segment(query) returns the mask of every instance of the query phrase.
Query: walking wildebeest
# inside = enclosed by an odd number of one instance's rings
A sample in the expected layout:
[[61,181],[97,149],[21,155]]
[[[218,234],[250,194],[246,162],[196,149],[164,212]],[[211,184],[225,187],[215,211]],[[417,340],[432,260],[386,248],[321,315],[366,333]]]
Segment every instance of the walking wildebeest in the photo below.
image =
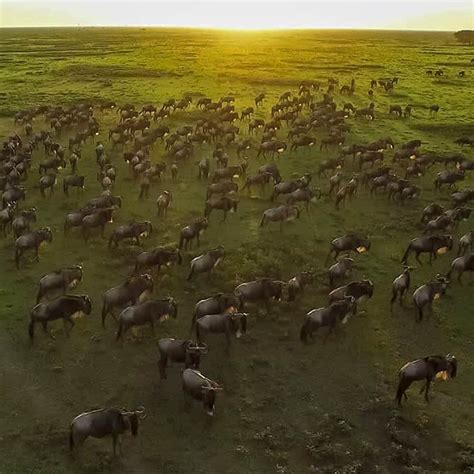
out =
[[196,303],[191,326],[191,333],[193,332],[196,320],[205,315],[210,314],[216,314],[236,312],[242,307],[242,300],[237,296],[228,294],[218,293],[208,298],[201,300]]
[[357,303],[363,302],[362,301],[367,298],[372,298],[373,294],[374,288],[372,281],[368,280],[363,280],[359,281],[353,281],[345,285],[335,289],[330,292],[328,296],[330,303],[335,301],[342,300],[346,297],[350,296],[354,297]]
[[39,290],[38,290],[36,302],[39,303],[45,295],[48,299],[51,293],[59,292],[63,295],[65,294],[68,288],[73,289],[82,281],[83,273],[83,269],[81,265],[76,265],[74,266],[65,268],[49,273],[41,278],[39,282]]
[[330,249],[326,259],[326,264],[329,259],[332,253],[334,253],[334,260],[337,261],[337,258],[340,253],[345,252],[351,253],[351,251],[355,252],[359,254],[370,250],[371,244],[370,240],[366,238],[357,235],[349,234],[333,240],[330,245]]
[[402,307],[403,303],[404,293],[410,288],[411,281],[411,277],[410,273],[414,268],[410,266],[405,266],[404,271],[398,276],[394,280],[392,284],[392,297],[390,301],[390,307],[392,307],[398,296],[399,302]]
[[223,219],[221,222],[225,222],[228,211],[229,212],[233,213],[237,211],[238,201],[237,197],[221,196],[214,196],[207,200],[205,204],[204,217],[209,219],[211,213],[213,209],[222,210],[224,214]]
[[433,218],[436,217],[440,216],[445,210],[445,208],[435,203],[433,203],[424,208],[424,209],[422,213],[421,222],[425,224]]
[[36,223],[36,208],[33,208],[22,210],[20,216],[14,219],[11,224],[15,237],[18,237],[23,234],[30,231],[30,227],[31,223]]
[[[39,303],[32,309],[30,314],[29,335],[32,341],[35,333],[35,324],[38,323],[42,324],[44,332],[48,334],[48,322],[60,319],[63,319],[64,327],[67,336],[69,337],[69,331],[75,325],[74,318],[84,315],[90,315],[92,306],[90,298],[86,295],[63,295],[51,301]],[[55,339],[54,335],[49,332],[50,338]]]
[[281,301],[283,291],[286,286],[286,282],[271,279],[269,278],[259,278],[258,280],[243,283],[237,286],[234,291],[235,296],[241,301],[242,309],[244,305],[249,302],[251,303],[263,300],[266,304],[268,310],[268,304],[270,300],[274,300]]
[[150,294],[153,292],[154,283],[152,277],[148,274],[142,274],[144,275],[133,276],[129,277],[122,285],[110,289],[105,292],[103,297],[102,318],[102,326],[105,327],[105,317],[110,313],[117,320],[114,310],[116,311],[121,310],[128,306],[137,304],[137,302],[142,301]]
[[187,396],[197,400],[202,401],[204,408],[209,416],[213,416],[215,412],[215,401],[217,392],[223,390],[223,387],[205,376],[198,370],[188,368],[183,371],[182,379],[183,381],[183,390],[185,397],[185,403],[187,407],[189,402]]
[[139,237],[145,237],[152,233],[153,229],[150,221],[145,221],[143,222],[132,222],[128,224],[122,225],[113,230],[109,240],[108,247],[111,248],[113,244],[115,248],[118,247],[120,241],[127,239],[135,239],[137,245],[140,245]]
[[159,247],[154,249],[140,253],[136,258],[134,272],[137,273],[141,271],[150,269],[151,271],[155,266],[158,273],[162,266],[169,266],[175,263],[181,265],[182,261],[181,252],[177,249],[168,249],[163,247]]
[[339,322],[346,324],[352,315],[353,316],[357,310],[357,304],[355,298],[351,296],[347,296],[341,300],[333,302],[326,307],[314,309],[308,312],[306,316],[300,332],[300,339],[303,343],[307,343],[308,337],[313,339],[313,332],[316,331],[322,327],[329,327],[329,329],[324,340],[326,340],[332,332],[334,332]]
[[474,254],[472,253],[470,254],[464,255],[456,258],[452,261],[451,268],[447,274],[447,278],[450,279],[452,273],[457,271],[458,275],[458,280],[461,284],[461,278],[464,272],[468,271],[470,272],[474,272]]
[[331,266],[328,270],[329,286],[332,288],[335,280],[346,278],[351,274],[354,261],[353,259],[348,257],[344,257]]
[[170,207],[172,200],[172,195],[170,191],[165,190],[161,193],[157,199],[156,203],[157,205],[157,214],[158,216],[167,215],[168,208]]
[[288,194],[287,200],[287,204],[293,204],[297,202],[304,202],[305,204],[306,211],[308,211],[310,202],[315,201],[321,198],[321,191],[319,188],[311,189],[307,187],[299,188],[292,192]]
[[432,305],[434,300],[438,299],[446,293],[447,288],[450,283],[448,279],[439,274],[434,279],[416,289],[413,294],[413,301],[418,318],[416,320],[421,321],[424,316],[423,310],[426,305],[431,312],[432,310]]
[[474,233],[473,229],[462,236],[459,240],[458,256],[464,255],[469,248],[471,252],[473,251],[474,243]]
[[129,328],[143,325],[150,324],[154,336],[155,332],[154,326],[155,320],[159,322],[167,320],[169,317],[176,318],[177,316],[177,304],[173,297],[169,297],[164,299],[151,299],[144,302],[129,306],[122,311],[118,317],[118,321],[119,325],[116,340],[120,339],[126,333]]
[[312,284],[314,280],[314,272],[309,272],[305,271],[299,273],[288,281],[288,301],[294,301],[299,293],[301,293],[304,291],[304,287],[309,284]]
[[[8,202],[5,208],[0,211],[0,225],[2,228],[2,233],[5,238],[7,234],[7,230],[9,231],[13,224],[12,224],[14,216],[16,209],[16,202]],[[20,218],[14,219],[16,220]],[[15,234],[17,237],[19,236]]]
[[219,246],[203,254],[192,259],[190,266],[190,272],[187,278],[188,281],[192,279],[193,275],[210,272],[214,268],[216,267],[225,255],[225,251],[223,246]]
[[158,346],[160,357],[158,364],[159,368],[160,378],[162,380],[167,378],[166,369],[168,361],[184,364],[186,370],[188,368],[199,370],[201,355],[207,354],[208,350],[207,344],[199,344],[189,340],[183,340],[171,338],[163,338],[158,341]]
[[283,222],[291,221],[300,217],[300,212],[298,207],[290,205],[283,205],[275,208],[270,208],[263,212],[262,218],[260,222],[260,227],[262,227],[268,222],[280,222],[280,232],[283,227]]
[[35,250],[36,261],[39,262],[39,247],[44,243],[48,242],[48,243],[52,242],[52,233],[49,227],[39,229],[35,230],[22,235],[16,239],[15,246],[15,264],[17,269],[19,269],[20,258],[26,250],[33,249]]
[[26,200],[26,191],[23,187],[17,186],[13,186],[3,192],[2,197],[2,205],[3,209],[7,207],[8,203],[17,203],[22,200]]
[[180,230],[180,234],[179,249],[183,249],[183,246],[186,251],[189,242],[192,242],[195,238],[198,246],[200,245],[200,235],[208,228],[209,222],[207,218],[199,218],[189,225]]
[[420,394],[425,391],[425,399],[428,403],[429,400],[428,396],[430,385],[435,379],[447,380],[449,378],[455,378],[457,374],[457,370],[458,364],[456,358],[449,354],[445,356],[434,355],[415,360],[406,364],[400,369],[399,378],[400,379],[396,395],[396,400],[400,406],[402,397],[408,398],[405,392],[414,381],[424,380],[425,384],[421,387]]
[[91,234],[91,230],[95,228],[100,227],[101,231],[101,237],[104,238],[105,224],[113,222],[113,218],[114,208],[100,208],[95,212],[85,216],[82,220],[81,226],[82,228],[82,236],[87,244]]
[[138,432],[138,419],[147,417],[143,406],[134,411],[129,411],[112,408],[98,409],[88,412],[79,415],[73,419],[70,426],[69,441],[69,447],[72,452],[76,444],[80,444],[88,437],[101,438],[111,435],[113,440],[113,451],[116,456],[116,446],[118,440],[120,455],[122,455],[122,443],[121,436],[129,430],[134,437]]
[[429,253],[429,263],[432,264],[432,258],[436,259],[438,254],[442,254],[453,248],[453,237],[450,235],[439,236],[434,235],[430,236],[423,236],[412,239],[409,244],[406,251],[401,260],[402,264],[407,264],[407,260],[410,253],[415,252],[416,254],[416,259],[421,265],[422,263],[418,257],[422,253]]
[[434,182],[435,186],[435,190],[440,190],[443,185],[447,184],[449,188],[453,188],[456,182],[464,180],[465,176],[464,171],[444,171],[438,173],[436,178]]

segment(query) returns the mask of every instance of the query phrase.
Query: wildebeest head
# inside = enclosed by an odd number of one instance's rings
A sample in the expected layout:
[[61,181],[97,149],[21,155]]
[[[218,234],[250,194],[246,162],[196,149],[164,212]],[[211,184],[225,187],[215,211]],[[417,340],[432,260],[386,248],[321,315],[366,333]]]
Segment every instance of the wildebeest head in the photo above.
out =
[[38,230],[38,234],[43,238],[43,240],[48,242],[52,242],[53,238],[51,229],[48,227],[46,227]]
[[286,285],[286,283],[282,281],[266,279],[262,279],[263,290],[266,298],[272,298],[276,300],[281,300],[282,296],[282,292]]
[[178,317],[177,316],[178,310],[178,306],[176,301],[173,297],[169,297],[165,299],[168,305],[168,314],[174,318]]
[[223,387],[219,385],[214,383],[214,384],[201,387],[202,393],[202,399],[204,407],[206,411],[209,416],[214,416],[214,408],[216,396],[217,392],[223,390]]
[[370,298],[373,296],[374,286],[372,281],[370,280],[362,280],[360,283],[361,287],[363,288],[366,295]]
[[221,312],[237,312],[240,308],[242,304],[241,299],[234,295],[229,295],[219,294],[219,298],[220,302]]
[[246,333],[248,313],[232,313],[230,316],[232,322],[232,326],[233,330],[235,333],[237,338],[241,338],[241,335]]
[[207,344],[203,343],[199,344],[195,343],[192,341],[188,341],[186,345],[186,359],[185,363],[187,368],[191,368],[195,370],[199,369],[201,355],[204,355],[208,353],[208,348]]
[[83,301],[83,312],[88,315],[91,313],[92,306],[91,299],[86,295],[82,295],[81,297]]
[[456,377],[457,373],[457,367],[458,365],[457,360],[454,355],[450,354],[447,354],[445,360],[446,358],[447,366],[447,371],[449,375],[449,377],[454,378]]

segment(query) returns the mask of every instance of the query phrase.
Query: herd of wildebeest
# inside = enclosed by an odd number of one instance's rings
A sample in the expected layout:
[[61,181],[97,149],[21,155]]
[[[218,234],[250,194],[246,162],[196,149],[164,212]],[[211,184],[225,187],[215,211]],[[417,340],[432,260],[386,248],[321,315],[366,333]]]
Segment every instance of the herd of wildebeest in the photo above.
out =
[[[35,228],[37,209],[21,207],[27,193],[24,181],[33,168],[39,170],[39,189],[42,197],[54,192],[59,178],[66,198],[75,187],[79,195],[89,177],[81,174],[81,161],[94,158],[81,156],[82,145],[89,140],[95,143],[97,180],[104,191],[64,217],[64,233],[88,240],[102,235],[121,208],[121,197],[114,195],[118,161],[122,155],[137,186],[138,199],[150,199],[150,192],[166,172],[176,181],[181,167],[197,166],[196,175],[205,190],[204,215],[185,226],[177,237],[179,245],[158,247],[139,254],[127,280],[103,293],[102,325],[110,314],[117,322],[117,339],[121,339],[129,328],[157,323],[177,315],[178,305],[174,298],[157,299],[152,296],[155,281],[162,268],[182,263],[182,252],[200,244],[200,236],[209,226],[212,211],[220,211],[224,222],[228,213],[237,211],[241,199],[258,192],[262,198],[270,185],[270,207],[263,213],[260,225],[280,224],[272,232],[280,232],[287,221],[298,219],[303,205],[306,210],[324,194],[333,199],[336,210],[348,204],[362,190],[400,205],[416,199],[422,191],[415,181],[428,170],[436,170],[435,190],[451,190],[452,206],[448,209],[434,202],[424,209],[419,220],[426,230],[406,244],[402,273],[394,279],[390,307],[403,301],[411,286],[412,254],[421,265],[420,254],[428,254],[429,262],[454,249],[457,253],[447,274],[438,274],[412,292],[416,318],[421,322],[436,300],[444,295],[454,272],[460,282],[464,272],[474,272],[474,230],[457,237],[458,222],[469,219],[471,211],[467,204],[474,199],[474,189],[457,189],[457,185],[474,168],[474,164],[461,153],[443,154],[425,151],[419,138],[398,144],[389,136],[370,143],[345,144],[352,121],[375,121],[379,112],[373,102],[361,109],[348,102],[356,89],[355,80],[343,85],[331,77],[326,82],[303,81],[297,89],[283,93],[271,107],[269,116],[264,119],[263,106],[268,99],[264,93],[255,97],[254,106],[237,111],[232,95],[214,101],[208,97],[171,99],[159,106],[148,104],[140,108],[110,101],[99,104],[83,103],[65,107],[42,106],[15,114],[16,132],[4,140],[0,158],[0,185],[2,192],[1,231],[5,239],[13,233],[12,248],[16,265],[20,270],[26,252],[33,251],[37,260],[42,242],[54,244],[50,228]],[[207,413],[213,415],[216,396],[224,387],[199,371],[200,360],[208,351],[206,333],[224,334],[228,345],[246,331],[250,308],[263,303],[268,309],[273,300],[297,300],[305,286],[313,284],[314,273],[303,271],[285,282],[266,277],[239,284],[232,294],[214,293],[196,303],[190,334],[182,339],[163,338],[158,341],[160,379],[166,379],[168,362],[183,364],[182,385],[187,406],[191,398],[202,402]],[[305,344],[322,328],[326,328],[326,338],[355,314],[360,303],[374,294],[374,284],[368,279],[347,282],[358,254],[371,251],[371,241],[365,235],[341,235],[330,242],[327,260],[329,293],[327,305],[307,312],[299,335]],[[40,278],[36,304],[30,312],[29,337],[33,340],[37,323],[48,333],[50,321],[63,320],[67,337],[79,315],[92,313],[91,298],[70,292],[83,280],[83,268],[78,265],[59,269]],[[129,411],[107,407],[78,415],[70,424],[70,449],[88,437],[113,436],[114,454],[120,435],[128,431],[135,435],[146,410],[142,407]],[[402,366],[396,400],[400,403],[412,381],[423,380],[426,401],[432,380],[456,377],[457,359],[451,354],[427,356]],[[279,173],[278,158],[297,149],[316,146],[316,130],[325,136],[319,140],[319,150],[337,149],[335,157],[318,163],[319,187],[314,186],[311,172],[287,181]],[[107,247],[115,248],[129,238],[140,244],[140,238],[153,232],[152,221],[132,222],[111,229]],[[226,256],[224,246],[217,246],[191,259],[188,281],[211,271]],[[368,96],[370,101],[376,89],[388,94],[398,83],[398,78],[371,80]],[[173,200],[170,189],[162,191],[156,201],[158,219],[165,219]],[[412,106],[391,105],[387,112],[403,120],[411,120]],[[179,113],[191,124],[172,130],[166,125],[168,117]],[[103,117],[116,117],[116,124],[107,131],[101,128],[97,112]],[[460,137],[456,142],[460,147],[474,145],[472,137]],[[203,156],[201,145],[214,145],[212,156]],[[429,115],[438,114],[439,105],[428,105]],[[159,161],[152,158],[159,146],[164,151]],[[36,158],[39,150],[44,149],[45,159]],[[107,138],[96,142],[98,134]]]

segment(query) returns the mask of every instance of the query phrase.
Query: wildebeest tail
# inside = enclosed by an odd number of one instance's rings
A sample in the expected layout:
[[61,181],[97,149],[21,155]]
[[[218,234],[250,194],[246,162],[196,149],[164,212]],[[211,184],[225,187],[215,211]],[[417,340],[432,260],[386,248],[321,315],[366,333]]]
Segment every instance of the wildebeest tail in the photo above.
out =
[[15,253],[15,264],[17,269],[19,268],[20,252],[19,248],[17,247],[16,246]]
[[73,450],[75,445],[73,433],[73,426],[71,425],[69,433],[69,450],[71,451]]
[[307,342],[308,332],[310,322],[308,318],[304,320],[304,322],[300,331],[300,338],[301,342],[305,343]]
[[123,321],[120,317],[119,324],[119,326],[116,337],[116,340],[118,340],[122,337],[123,329]]
[[401,263],[405,264],[407,263],[407,259],[411,249],[410,246],[408,246],[402,258]]
[[406,391],[410,384],[410,381],[409,381],[402,376],[399,383],[395,399],[400,406],[401,404],[401,400]]
[[260,223],[260,227],[263,227],[265,223],[265,215],[263,215],[261,220]]
[[36,303],[38,304],[40,301],[43,295],[43,292],[41,286],[40,286],[37,294]]
[[28,330],[30,339],[32,339],[34,338],[35,328],[35,321],[33,320],[31,320],[29,324],[29,326]]
[[67,196],[68,192],[68,187],[66,182],[64,179],[63,184],[63,191]]
[[103,303],[101,317],[102,315],[102,326],[105,327],[105,320],[108,310],[107,305],[105,299],[104,299]]
[[192,265],[189,273],[187,277],[187,281],[190,281],[192,278],[194,272],[194,268]]

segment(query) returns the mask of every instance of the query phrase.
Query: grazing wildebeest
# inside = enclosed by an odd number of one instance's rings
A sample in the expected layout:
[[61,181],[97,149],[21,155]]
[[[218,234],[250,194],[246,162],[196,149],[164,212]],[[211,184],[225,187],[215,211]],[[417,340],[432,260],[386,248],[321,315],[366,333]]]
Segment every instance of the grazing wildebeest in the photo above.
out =
[[262,218],[260,223],[260,227],[262,227],[268,222],[280,222],[280,232],[283,227],[283,222],[291,221],[300,217],[300,212],[297,206],[290,205],[283,205],[277,207],[268,209],[263,212]]
[[434,219],[430,220],[426,225],[424,233],[435,232],[452,231],[455,226],[455,221],[453,218],[443,214],[443,215],[439,216]]
[[144,302],[129,306],[122,311],[118,317],[118,321],[119,325],[116,338],[118,340],[126,333],[129,328],[143,325],[150,324],[154,336],[155,332],[154,325],[155,321],[161,322],[166,320],[170,317],[175,318],[177,317],[177,304],[173,297],[169,297],[164,299],[151,299]]
[[108,194],[104,195],[94,198],[93,198],[86,203],[86,207],[102,208],[106,208],[117,207],[121,208],[121,197],[117,196],[113,196]]
[[80,414],[72,420],[70,427],[69,440],[69,447],[72,452],[76,444],[80,444],[88,437],[101,438],[111,435],[113,440],[113,451],[116,456],[116,446],[118,440],[120,455],[122,455],[122,443],[121,436],[129,430],[134,437],[138,432],[138,419],[146,417],[145,411],[143,407],[139,407],[134,411],[121,410],[113,408],[98,409]]
[[258,118],[250,121],[248,129],[249,134],[251,134],[256,130],[264,127],[265,125],[265,121],[262,119],[258,119]]
[[418,322],[422,320],[424,316],[423,309],[427,306],[430,312],[432,311],[432,305],[434,300],[438,299],[445,294],[450,281],[439,273],[434,279],[416,289],[413,294],[413,300]]
[[222,259],[225,255],[225,251],[223,246],[219,246],[201,255],[192,259],[190,266],[191,266],[189,276],[188,274],[187,281],[191,280],[194,275],[203,273],[207,273],[217,266]]
[[392,284],[392,297],[390,301],[390,305],[391,309],[398,296],[400,305],[403,305],[403,300],[405,292],[410,288],[411,280],[411,276],[410,272],[414,269],[410,266],[405,266],[404,271],[398,276],[394,280]]
[[222,210],[224,214],[222,222],[226,220],[227,213],[229,212],[233,213],[237,211],[238,201],[237,197],[221,196],[214,196],[206,201],[205,206],[204,215],[208,220],[213,209]]
[[179,250],[183,248],[183,246],[186,251],[189,242],[192,242],[195,238],[198,246],[200,245],[200,235],[208,228],[209,222],[207,218],[199,218],[189,225],[180,230]]
[[431,236],[423,236],[415,238],[411,240],[403,257],[402,258],[402,264],[407,264],[407,260],[410,253],[415,252],[416,254],[416,259],[421,265],[422,263],[418,257],[422,253],[429,253],[429,262],[432,263],[432,258],[436,259],[438,254],[442,254],[453,248],[453,237],[449,235],[438,236],[435,235]]
[[[248,139],[246,139],[236,144],[236,150],[238,158],[241,158],[241,153],[246,151],[250,149],[251,147],[251,141]],[[245,152],[244,155],[245,157]]]
[[336,261],[339,254],[343,252],[347,252],[349,253],[352,251],[360,254],[369,250],[370,250],[371,244],[370,240],[364,237],[358,236],[359,235],[348,234],[333,240],[330,245],[330,250],[326,259],[326,264],[329,259],[332,253],[334,253],[334,260]]
[[64,176],[63,183],[63,191],[66,196],[69,196],[69,187],[77,187],[79,191],[79,189],[84,189],[85,187],[85,176],[81,176],[73,174],[65,177]]
[[294,301],[298,295],[304,291],[305,286],[313,283],[314,279],[314,272],[303,271],[299,273],[288,281],[288,301]]
[[206,196],[206,199],[208,199],[215,194],[223,194],[234,193],[238,191],[238,185],[231,181],[223,181],[216,183],[212,183],[208,185]]
[[358,185],[358,176],[354,175],[352,179],[347,183],[340,187],[336,194],[335,205],[336,209],[339,210],[339,206],[341,202],[345,205],[345,201],[348,195],[351,202],[353,196],[357,193]]
[[372,298],[373,294],[374,288],[372,281],[368,280],[363,280],[359,281],[354,281],[333,290],[329,293],[328,297],[330,303],[336,301],[341,300],[348,296],[354,297],[357,303],[359,303],[368,298]]
[[39,247],[44,243],[48,242],[48,243],[52,242],[52,233],[49,227],[39,229],[35,230],[22,235],[16,239],[15,246],[15,264],[17,269],[19,269],[20,258],[26,250],[33,249],[35,250],[35,257],[37,262],[39,262]]
[[[16,209],[16,202],[8,202],[5,208],[0,211],[0,226],[2,227],[2,231],[3,237],[6,237],[7,232],[13,224],[12,224],[14,216]],[[16,220],[20,218],[14,219]]]
[[211,314],[204,315],[196,320],[196,336],[198,343],[201,343],[203,334],[212,333],[224,333],[226,337],[227,349],[230,347],[231,335],[235,335],[237,339],[240,338],[242,334],[246,334],[246,328],[248,313],[244,313],[232,312],[233,313]]
[[186,370],[188,368],[199,370],[201,355],[207,354],[208,350],[207,344],[199,344],[189,340],[183,340],[171,338],[163,338],[158,341],[158,347],[160,355],[160,358],[158,362],[160,377],[161,381],[167,378],[166,369],[168,361],[184,364]]
[[[42,324],[44,332],[48,334],[48,322],[60,319],[63,319],[65,332],[68,337],[70,329],[75,326],[74,318],[90,314],[92,306],[90,298],[86,295],[65,295],[48,302],[43,302],[36,305],[31,311],[30,316],[29,333],[30,339],[34,339],[35,327],[36,322]],[[56,338],[49,332],[50,337],[53,339]]]
[[83,273],[83,269],[81,265],[75,265],[75,266],[64,268],[47,274],[40,279],[36,302],[39,303],[44,296],[48,298],[52,295],[50,294],[59,292],[63,295],[65,294],[68,288],[73,289],[82,281]]
[[240,298],[234,295],[218,293],[210,297],[202,300],[201,300],[196,303],[192,321],[191,332],[193,332],[195,321],[206,314],[216,314],[236,312],[241,308],[242,302]]
[[110,289],[105,292],[103,297],[102,318],[102,326],[105,327],[105,317],[110,313],[116,320],[117,318],[113,311],[121,310],[125,307],[136,304],[138,302],[144,300],[147,296],[153,292],[154,283],[151,275],[147,274],[135,276],[129,277],[122,285]]
[[153,230],[152,225],[150,221],[145,221],[143,222],[132,222],[128,224],[122,225],[113,230],[108,243],[109,248],[113,247],[118,247],[120,241],[127,239],[135,239],[137,245],[140,245],[139,237],[146,237],[151,234]]
[[156,271],[159,272],[162,266],[169,266],[175,263],[181,265],[182,261],[181,252],[177,249],[170,249],[159,247],[150,251],[146,251],[139,254],[136,258],[134,272],[137,273],[144,270],[156,267]]
[[288,194],[287,204],[293,204],[297,202],[305,202],[305,207],[308,212],[310,202],[321,198],[321,191],[318,187],[313,190],[307,187],[304,188],[299,188],[292,192]]
[[462,205],[467,204],[469,201],[474,200],[474,189],[468,189],[461,191],[452,193],[451,195],[453,203],[455,207]]
[[348,257],[344,257],[331,266],[328,270],[329,286],[333,288],[334,281],[340,279],[347,278],[351,274],[354,261],[353,259]]
[[235,296],[241,301],[242,308],[245,304],[263,300],[267,305],[268,310],[268,304],[270,300],[274,300],[281,301],[283,291],[286,286],[286,283],[278,280],[273,280],[269,278],[259,278],[258,280],[243,283],[237,286],[234,291]]
[[440,108],[440,106],[436,104],[432,105],[431,105],[429,110],[430,112],[430,116],[434,114],[436,115],[438,112]]
[[7,207],[8,203],[17,203],[22,200],[26,200],[26,191],[23,187],[17,186],[13,186],[3,192],[2,197],[2,204],[3,208]]
[[86,243],[88,242],[92,229],[100,227],[102,239],[104,236],[105,224],[113,222],[113,218],[114,208],[100,208],[95,212],[85,216],[82,220],[82,225],[81,223],[83,237]]
[[440,190],[443,185],[447,184],[449,188],[452,188],[456,182],[464,180],[466,174],[462,171],[444,171],[438,173],[436,178],[434,182],[435,190]]
[[262,154],[266,159],[266,153],[270,153],[271,158],[273,158],[275,154],[280,154],[284,152],[287,148],[287,144],[282,141],[275,140],[273,141],[266,141],[261,143],[258,149],[257,158]]
[[435,203],[433,203],[424,208],[422,212],[421,222],[426,224],[429,221],[433,218],[441,215],[445,212],[445,208]]
[[314,309],[308,312],[306,316],[300,332],[300,339],[303,343],[307,343],[308,337],[313,339],[313,332],[316,331],[322,327],[329,327],[329,329],[324,340],[326,340],[332,332],[334,332],[339,322],[346,324],[352,315],[353,316],[357,310],[357,304],[355,298],[351,296],[346,296],[344,299],[333,302],[326,307]]
[[474,139],[471,138],[466,136],[464,136],[454,140],[455,145],[456,144],[461,145],[461,147],[465,145],[473,146],[474,144]]
[[255,101],[255,106],[258,107],[263,104],[263,102],[265,98],[265,93],[259,93],[255,98],[254,103]]
[[277,184],[281,182],[281,177],[280,172],[276,164],[272,163],[267,164],[263,165],[262,166],[258,168],[258,173],[261,174],[270,173],[272,177],[275,184]]
[[461,278],[464,272],[468,271],[470,272],[474,272],[474,253],[469,253],[471,254],[464,255],[456,258],[452,261],[451,268],[447,274],[447,278],[450,279],[452,273],[457,271],[458,275],[458,280],[461,284]]
[[458,256],[464,255],[467,250],[470,249],[471,253],[473,251],[474,243],[474,231],[472,230],[470,231],[469,231],[460,238],[459,241]]
[[318,171],[318,176],[320,177],[324,174],[325,177],[326,175],[326,171],[329,170],[335,171],[336,169],[340,169],[344,166],[345,160],[344,156],[339,156],[341,157],[330,158],[332,159],[322,161],[319,166]]
[[445,380],[456,377],[458,364],[456,359],[453,355],[449,354],[445,356],[435,355],[415,360],[406,364],[400,369],[399,376],[399,383],[396,395],[396,400],[400,406],[401,402],[403,396],[407,400],[406,391],[414,381],[424,380],[425,384],[421,387],[420,394],[425,391],[425,401],[429,401],[428,395],[430,386],[434,379],[438,379]]
[[223,387],[205,376],[198,370],[188,368],[183,371],[182,379],[183,383],[183,392],[185,396],[185,403],[187,407],[189,403],[188,397],[197,400],[202,401],[204,408],[209,416],[213,416],[215,412],[215,401],[217,392],[223,390]]
[[390,105],[389,110],[389,114],[393,114],[398,116],[400,119],[402,116],[402,107],[399,105]]
[[272,177],[271,173],[265,172],[267,173],[259,173],[253,176],[248,176],[242,189],[243,190],[247,188],[249,196],[251,195],[251,186],[259,186],[262,195],[265,195],[265,187],[270,181]]
[[22,210],[20,216],[14,219],[11,224],[15,237],[18,237],[24,233],[30,231],[30,227],[31,223],[36,223],[36,208],[33,208]]
[[406,118],[411,117],[412,111],[413,106],[409,104],[405,106],[404,111],[404,117]]

